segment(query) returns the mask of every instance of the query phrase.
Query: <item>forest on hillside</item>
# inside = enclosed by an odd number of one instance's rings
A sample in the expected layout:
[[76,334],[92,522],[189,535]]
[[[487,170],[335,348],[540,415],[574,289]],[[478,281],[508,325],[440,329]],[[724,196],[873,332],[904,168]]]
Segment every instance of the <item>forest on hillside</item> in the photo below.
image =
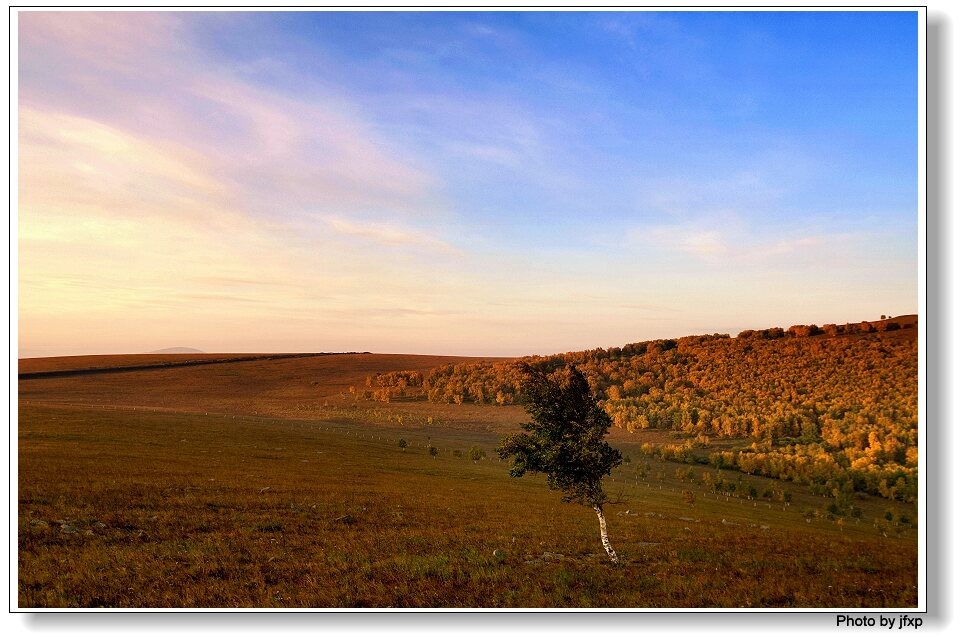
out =
[[[358,396],[383,401],[423,399],[443,403],[515,404],[520,401],[524,375],[519,364],[524,361],[551,371],[572,363],[582,370],[616,426],[629,430],[658,429],[676,432],[679,444],[643,445],[641,452],[667,460],[701,464],[810,485],[811,490],[847,502],[859,492],[915,503],[918,487],[918,357],[917,316],[854,324],[806,325],[741,332],[735,339],[724,333],[631,343],[624,346],[489,363],[447,365],[427,372],[403,371],[369,376],[366,388],[354,390]],[[721,440],[733,443],[721,448],[713,443]]]

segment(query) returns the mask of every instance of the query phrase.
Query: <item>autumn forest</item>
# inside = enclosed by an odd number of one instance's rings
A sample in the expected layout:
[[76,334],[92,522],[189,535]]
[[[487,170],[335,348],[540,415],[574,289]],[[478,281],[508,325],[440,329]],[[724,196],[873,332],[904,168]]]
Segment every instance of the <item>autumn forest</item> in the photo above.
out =
[[518,363],[524,361],[551,371],[572,363],[583,371],[617,427],[630,431],[653,429],[673,432],[676,443],[661,445],[641,444],[641,453],[676,462],[738,471],[806,485],[816,494],[834,496],[844,510],[857,492],[915,503],[918,475],[918,364],[917,317],[912,315],[855,324],[806,325],[741,332],[734,338],[726,334],[691,336],[510,361],[452,364],[425,372],[401,371],[368,376],[366,389],[351,388],[359,398],[373,398],[387,402],[421,400],[443,403],[514,404],[519,398],[523,376]]

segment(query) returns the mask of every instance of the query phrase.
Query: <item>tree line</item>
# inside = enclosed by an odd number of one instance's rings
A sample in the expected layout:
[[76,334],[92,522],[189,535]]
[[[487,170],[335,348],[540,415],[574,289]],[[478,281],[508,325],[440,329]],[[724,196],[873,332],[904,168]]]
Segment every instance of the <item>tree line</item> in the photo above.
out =
[[[551,372],[573,364],[584,374],[592,391],[616,426],[629,430],[658,429],[677,432],[686,442],[664,446],[658,451],[665,459],[710,465],[810,485],[815,493],[847,488],[900,500],[916,500],[918,464],[917,330],[913,321],[885,320],[845,325],[805,326],[741,332],[735,339],[724,333],[647,341],[616,347],[497,362],[448,365],[425,372],[392,372],[369,377],[363,396],[380,400],[419,399],[442,403],[514,404],[521,399],[524,363]],[[710,453],[703,442],[713,437],[745,440],[729,450]]]

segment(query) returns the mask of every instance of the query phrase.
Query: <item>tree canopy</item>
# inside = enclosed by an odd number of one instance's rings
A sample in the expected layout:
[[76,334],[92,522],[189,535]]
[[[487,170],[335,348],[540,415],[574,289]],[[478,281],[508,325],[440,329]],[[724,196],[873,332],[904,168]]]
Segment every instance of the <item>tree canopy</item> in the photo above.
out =
[[621,454],[603,440],[612,422],[595,398],[584,375],[573,364],[552,374],[525,364],[524,400],[531,422],[521,425],[527,433],[513,433],[502,440],[497,450],[500,458],[513,458],[510,474],[517,478],[529,472],[546,474],[549,488],[563,491],[562,501],[572,501],[591,507],[601,507],[606,499],[601,479],[622,462]]

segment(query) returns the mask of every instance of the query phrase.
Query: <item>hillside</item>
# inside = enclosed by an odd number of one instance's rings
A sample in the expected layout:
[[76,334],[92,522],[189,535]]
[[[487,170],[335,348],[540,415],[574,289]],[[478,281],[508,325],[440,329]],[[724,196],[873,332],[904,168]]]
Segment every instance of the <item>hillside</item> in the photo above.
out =
[[[574,362],[584,371],[616,425],[609,437],[642,446],[644,453],[663,459],[793,481],[820,495],[838,495],[843,507],[857,491],[915,503],[918,476],[917,317],[836,326],[794,326],[728,335],[692,336],[520,360],[555,368]],[[519,403],[522,377],[515,359],[369,354],[292,355],[207,354],[74,357],[20,360],[19,397],[22,403],[103,406],[184,412],[386,423],[408,427],[438,427],[502,433],[514,430],[526,417]]]
[[873,331],[785,330],[679,338],[526,360],[555,368],[572,362],[583,368],[618,424],[608,436],[626,460],[604,482],[612,501],[609,529],[624,566],[614,570],[599,549],[596,516],[582,507],[562,503],[540,475],[513,479],[493,449],[527,417],[520,404],[518,359],[370,354],[240,354],[100,356],[21,360],[18,399],[18,604],[22,607],[613,607],[912,608],[918,603],[916,327],[910,320],[904,327]]
[[441,366],[503,361],[507,359],[360,353],[356,354],[300,355],[279,354],[123,355],[20,359],[19,394],[20,403],[86,406],[112,406],[128,409],[142,409],[201,414],[252,415],[309,419],[375,420],[408,426],[424,425],[430,422],[463,429],[508,431],[524,417],[521,408],[503,409],[482,405],[466,405],[456,409],[420,401],[388,405],[359,401],[356,389],[364,387],[366,376],[400,370],[427,371]]
[[[521,360],[551,369],[574,363],[585,373],[617,427],[630,431],[657,429],[675,432],[682,442],[644,450],[680,462],[698,462],[804,483],[825,494],[859,491],[915,501],[918,457],[917,320],[916,315],[859,324],[791,327],[742,332],[735,339],[726,334],[691,336]],[[523,375],[516,362],[447,365],[426,372],[404,371],[370,376],[365,396],[384,401],[422,399],[434,402],[511,405],[519,401]],[[725,450],[708,451],[711,442],[721,439],[741,441]]]

